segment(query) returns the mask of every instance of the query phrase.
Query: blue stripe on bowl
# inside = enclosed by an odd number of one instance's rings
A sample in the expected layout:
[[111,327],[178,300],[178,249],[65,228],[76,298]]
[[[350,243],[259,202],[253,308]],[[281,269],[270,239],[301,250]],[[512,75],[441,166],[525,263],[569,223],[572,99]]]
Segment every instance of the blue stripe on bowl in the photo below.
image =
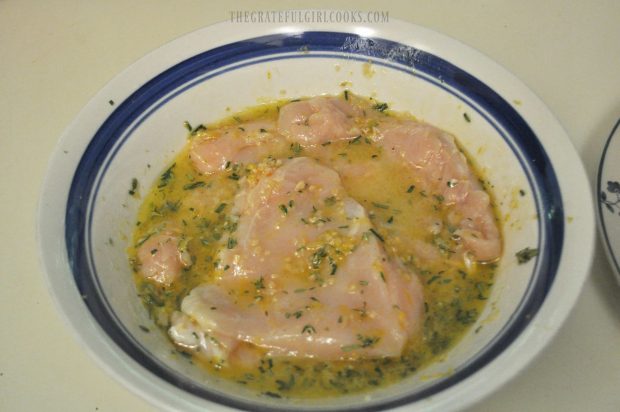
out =
[[[257,410],[258,406],[230,399],[194,383],[157,360],[134,338],[120,322],[102,291],[92,259],[90,228],[92,221],[92,203],[96,198],[100,183],[113,157],[136,127],[168,100],[201,82],[225,72],[267,60],[321,57],[367,59],[372,58],[373,62],[410,73],[454,94],[485,117],[498,130],[519,160],[533,189],[539,220],[539,253],[526,295],[502,332],[472,359],[453,374],[413,393],[394,400],[364,407],[352,406],[342,410],[380,410],[420,400],[444,390],[469,376],[491,361],[513,342],[538,311],[553,283],[561,255],[564,236],[564,215],[560,190],[553,168],[542,146],[525,120],[499,95],[478,79],[439,57],[393,41],[376,38],[365,38],[349,33],[321,32],[305,32],[297,34],[276,34],[233,43],[204,52],[182,62],[159,74],[137,90],[108,117],[93,137],[81,159],[74,176],[67,203],[65,239],[70,263],[76,284],[94,318],[119,347],[140,364],[161,378],[195,395],[232,407]],[[313,53],[290,55],[305,46]],[[263,405],[259,410],[281,410]],[[361,41],[365,47],[356,47]],[[391,53],[396,47],[400,53]]]

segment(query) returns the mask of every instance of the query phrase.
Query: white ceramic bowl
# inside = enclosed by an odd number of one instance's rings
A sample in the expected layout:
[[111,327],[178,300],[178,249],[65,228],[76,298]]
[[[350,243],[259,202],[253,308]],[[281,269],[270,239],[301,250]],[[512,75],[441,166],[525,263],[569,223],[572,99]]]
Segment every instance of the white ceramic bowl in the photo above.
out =
[[[41,199],[39,214],[40,247],[50,291],[76,336],[107,371],[159,408],[191,411],[236,408],[271,410],[309,409],[447,411],[467,406],[493,391],[522,369],[554,335],[574,304],[587,273],[593,251],[594,217],[589,187],[581,163],[563,129],[540,100],[513,76],[479,53],[449,38],[407,23],[395,21],[375,27],[342,24],[282,25],[221,23],[182,37],[146,56],[114,79],[88,104],[65,132],[52,158]],[[369,394],[302,403],[253,394],[207,375],[171,351],[172,345],[153,326],[148,334],[139,325],[152,325],[136,293],[126,253],[140,202],[128,196],[131,179],[136,177],[146,189],[185,142],[184,120],[194,124],[218,120],[233,111],[278,98],[342,93],[342,81],[353,92],[388,102],[391,108],[409,112],[456,135],[464,148],[473,155],[490,181],[503,223],[505,253],[486,309],[461,342],[441,360],[402,382]],[[538,248],[537,258],[519,265],[514,254],[525,247]]]

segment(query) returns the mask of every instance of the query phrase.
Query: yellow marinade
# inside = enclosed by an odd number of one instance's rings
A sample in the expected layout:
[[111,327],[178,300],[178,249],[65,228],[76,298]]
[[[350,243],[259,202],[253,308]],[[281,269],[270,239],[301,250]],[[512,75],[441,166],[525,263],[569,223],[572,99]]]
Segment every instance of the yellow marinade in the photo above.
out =
[[[343,184],[349,195],[365,207],[377,234],[389,255],[397,258],[418,275],[424,288],[425,308],[423,331],[409,341],[400,358],[368,359],[329,362],[307,359],[263,357],[259,366],[245,369],[186,356],[212,373],[273,397],[316,398],[364,391],[393,383],[417,371],[449,350],[477,319],[485,304],[493,282],[496,262],[466,266],[462,259],[450,259],[455,244],[449,227],[446,223],[439,233],[431,234],[419,217],[426,216],[446,222],[446,208],[442,207],[442,197],[418,190],[416,182],[400,178],[408,175],[405,165],[390,161],[371,140],[362,138],[355,141],[336,141],[322,147],[320,152],[302,148],[294,144],[269,155],[274,158],[314,157],[324,164],[345,159],[350,164],[374,164],[376,172],[361,180],[343,178]],[[220,240],[226,233],[234,231],[236,223],[230,217],[230,211],[240,178],[248,174],[248,167],[229,166],[224,173],[202,175],[194,169],[188,154],[189,148],[185,147],[166,168],[144,196],[139,212],[129,257],[136,271],[134,276],[139,296],[156,324],[165,332],[172,312],[179,310],[182,299],[196,286],[213,280],[217,273],[217,256]],[[154,284],[139,275],[136,250],[158,226],[166,221],[182,230],[193,263],[169,288]],[[287,100],[258,106],[232,116],[208,128],[239,124],[252,120],[277,119],[279,109]],[[414,242],[420,240],[435,246],[443,258],[423,265],[412,252]],[[205,126],[194,127],[189,130],[188,139],[197,138]],[[382,108],[385,116],[412,117],[407,114],[393,113]],[[470,166],[475,170],[472,160],[468,159]]]

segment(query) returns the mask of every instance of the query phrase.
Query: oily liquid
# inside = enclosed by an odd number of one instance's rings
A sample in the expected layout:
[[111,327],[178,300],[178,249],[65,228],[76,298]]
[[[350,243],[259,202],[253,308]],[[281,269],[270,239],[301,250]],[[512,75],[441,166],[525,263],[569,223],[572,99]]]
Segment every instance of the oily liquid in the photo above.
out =
[[[329,362],[305,359],[263,357],[258,366],[250,368],[230,367],[224,362],[209,361],[178,351],[192,362],[200,365],[219,377],[231,380],[271,397],[320,398],[360,392],[399,381],[446,353],[476,320],[484,307],[493,282],[495,263],[466,265],[462,257],[455,254],[456,244],[448,224],[443,224],[440,229],[430,232],[428,226],[433,221],[446,222],[446,210],[441,197],[424,191],[405,165],[390,160],[370,138],[360,138],[353,141],[338,141],[312,149],[303,149],[294,145],[270,154],[273,158],[311,157],[337,170],[359,171],[360,178],[343,178],[343,184],[349,195],[364,206],[388,254],[397,258],[418,275],[424,290],[425,308],[423,331],[409,341],[400,357]],[[182,299],[196,286],[213,280],[218,274],[217,254],[222,245],[220,239],[237,228],[229,214],[239,182],[247,170],[232,164],[225,172],[207,176],[199,174],[192,165],[186,147],[165,170],[144,198],[138,217],[132,246],[127,253],[137,269],[136,249],[154,231],[172,225],[184,234],[193,263],[172,286],[166,287],[154,285],[136,273],[134,277],[140,297],[155,323],[164,331],[168,329],[170,313],[179,310]],[[254,108],[227,119],[215,126],[242,124],[247,120],[277,119],[278,109],[284,102],[279,102]],[[413,252],[417,241],[437,249],[442,258],[432,261],[417,258]]]

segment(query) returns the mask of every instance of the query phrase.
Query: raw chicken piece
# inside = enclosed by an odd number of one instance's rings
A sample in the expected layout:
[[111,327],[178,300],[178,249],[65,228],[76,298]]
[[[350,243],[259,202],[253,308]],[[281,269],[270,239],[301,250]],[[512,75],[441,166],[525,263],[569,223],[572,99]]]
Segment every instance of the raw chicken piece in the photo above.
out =
[[275,151],[282,150],[288,143],[275,132],[276,127],[274,121],[262,120],[245,123],[241,126],[228,126],[211,130],[209,129],[193,141],[190,150],[189,156],[197,170],[204,174],[214,173],[225,169],[228,164],[246,164],[255,162]]
[[255,279],[262,275],[281,274],[289,260],[299,249],[317,240],[321,234],[345,225],[349,228],[338,230],[350,236],[359,235],[360,224],[367,219],[361,206],[347,196],[341,184],[337,173],[307,158],[296,158],[288,161],[286,165],[276,170],[273,175],[259,180],[256,186],[239,191],[233,206],[233,212],[240,215],[238,228],[234,236],[234,247],[224,249],[220,257],[222,263],[230,265],[233,275]]
[[[297,158],[287,161],[271,174],[267,173],[254,185],[242,181],[242,193],[236,198],[234,208],[239,214],[238,228],[233,237],[224,240],[226,246],[220,256],[222,274],[218,282],[197,287],[182,301],[182,314],[174,319],[170,334],[180,346],[184,342],[177,332],[189,323],[198,336],[216,336],[219,343],[213,353],[234,352],[243,341],[260,347],[270,356],[296,356],[329,360],[368,357],[399,356],[408,338],[420,330],[423,307],[422,289],[416,277],[388,258],[372,229],[364,209],[346,194],[336,173],[308,158]],[[209,339],[197,339],[194,346]]]
[[476,177],[471,170],[463,153],[458,149],[452,136],[435,127],[410,120],[402,120],[386,119],[376,127],[376,137],[384,148],[384,152],[396,159],[400,159],[410,165],[421,187],[417,189],[438,196],[449,210],[448,219],[449,223],[457,228],[455,235],[460,237],[464,250],[472,255],[476,261],[493,261],[501,255],[501,243],[499,230],[491,206],[489,197]]
[[[279,131],[292,141],[308,145],[315,145],[354,137],[364,134],[382,147],[386,154],[411,166],[411,171],[421,190],[443,198],[443,204],[449,208],[448,222],[457,228],[455,235],[460,238],[461,250],[477,261],[493,261],[501,255],[501,241],[498,227],[490,203],[490,199],[471,170],[466,159],[456,145],[452,136],[433,126],[411,120],[397,120],[373,109],[370,105],[350,96],[349,102],[333,97],[321,97],[289,104],[281,108],[278,124]],[[360,166],[349,165],[343,160],[336,160],[335,167],[343,177],[355,178],[373,172]]]
[[183,239],[173,232],[167,231],[152,235],[140,245],[137,251],[138,260],[140,264],[138,272],[145,278],[164,286],[168,286],[174,282],[179,276],[183,268],[187,267],[191,265],[191,258],[184,245]]
[[360,130],[355,123],[355,119],[360,117],[362,113],[360,109],[338,98],[321,96],[306,100],[289,103],[281,108],[278,120],[278,131],[291,140],[305,146],[322,144],[329,141],[354,138],[360,134]]
[[[171,326],[167,333],[179,348],[190,353],[195,353],[205,360],[219,363],[224,361],[236,366],[251,367],[258,365],[263,354],[261,350],[245,342],[241,342],[235,338],[225,336],[212,332],[205,332],[197,322],[187,315],[181,312],[174,312],[171,317]],[[213,310],[211,306],[208,310]]]

